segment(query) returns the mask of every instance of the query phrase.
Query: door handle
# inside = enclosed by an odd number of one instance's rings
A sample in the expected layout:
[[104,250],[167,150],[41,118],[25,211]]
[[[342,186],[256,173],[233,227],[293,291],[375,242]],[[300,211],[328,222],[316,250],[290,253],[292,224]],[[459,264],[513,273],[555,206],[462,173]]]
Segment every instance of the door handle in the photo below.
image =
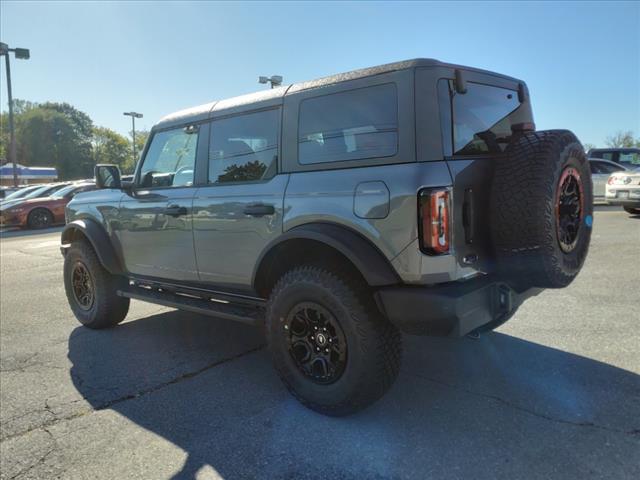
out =
[[169,206],[165,208],[164,213],[166,215],[174,217],[178,217],[180,216],[187,215],[187,208],[182,206],[176,205],[169,205]]
[[273,205],[253,204],[254,205],[249,205],[245,208],[243,212],[247,215],[256,216],[273,215],[275,212]]

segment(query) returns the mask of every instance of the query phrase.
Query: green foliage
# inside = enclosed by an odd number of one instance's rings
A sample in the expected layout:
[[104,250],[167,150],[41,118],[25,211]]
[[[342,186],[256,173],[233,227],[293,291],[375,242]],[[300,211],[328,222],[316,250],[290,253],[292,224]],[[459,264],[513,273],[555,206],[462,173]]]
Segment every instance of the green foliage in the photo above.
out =
[[92,159],[90,137],[79,131],[77,121],[67,113],[53,108],[39,107],[30,109],[22,114],[16,125],[17,155],[18,162],[26,165],[53,166],[57,167],[59,179],[85,178],[92,176],[93,163]]
[[[69,104],[52,102],[38,103],[15,99],[13,104],[16,135],[17,162],[26,165],[55,167],[61,180],[85,178],[92,178],[95,163],[110,163],[118,165],[125,174],[133,173],[136,163],[133,157],[132,140],[105,127],[94,126],[92,119],[88,115]],[[8,161],[9,133],[8,112],[0,112],[0,159]],[[136,152],[139,157],[149,135],[148,131],[136,131]]]
[[118,165],[123,173],[127,174],[133,172],[133,164],[131,160],[131,146],[127,138],[105,127],[93,127],[93,134],[92,144],[94,163],[113,164]]

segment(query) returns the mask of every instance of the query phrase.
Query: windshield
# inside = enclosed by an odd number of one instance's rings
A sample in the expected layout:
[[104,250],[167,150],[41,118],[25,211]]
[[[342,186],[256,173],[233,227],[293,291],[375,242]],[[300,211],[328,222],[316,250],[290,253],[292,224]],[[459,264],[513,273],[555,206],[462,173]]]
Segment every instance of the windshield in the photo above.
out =
[[46,185],[41,187],[34,190],[22,198],[26,199],[37,198],[42,197],[51,193],[60,188],[60,186],[54,185]]
[[79,188],[81,186],[75,185],[69,185],[59,190],[52,195],[52,197],[57,198],[62,198],[66,196]]
[[6,196],[3,200],[4,201],[12,200],[22,198],[24,197],[35,190],[41,188],[36,186],[31,186],[29,187],[25,187],[10,194]]

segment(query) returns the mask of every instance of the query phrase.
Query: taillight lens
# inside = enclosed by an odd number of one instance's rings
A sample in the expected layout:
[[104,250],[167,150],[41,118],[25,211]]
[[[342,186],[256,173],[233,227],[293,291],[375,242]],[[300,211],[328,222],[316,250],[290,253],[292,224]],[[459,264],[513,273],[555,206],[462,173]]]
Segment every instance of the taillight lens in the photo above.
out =
[[448,190],[422,190],[419,195],[419,217],[421,249],[427,254],[436,255],[449,253],[450,245],[450,195]]

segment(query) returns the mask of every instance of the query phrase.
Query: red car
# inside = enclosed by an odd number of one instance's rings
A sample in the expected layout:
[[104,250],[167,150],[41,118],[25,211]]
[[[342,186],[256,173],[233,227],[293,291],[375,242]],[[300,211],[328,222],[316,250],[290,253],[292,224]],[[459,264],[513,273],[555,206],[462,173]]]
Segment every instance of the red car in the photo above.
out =
[[92,183],[84,183],[82,184],[73,184],[65,187],[57,191],[48,197],[26,199],[20,202],[11,204],[4,207],[0,207],[0,226],[8,226],[27,227],[36,229],[41,228],[45,228],[57,224],[63,224],[65,221],[65,208],[67,204],[76,194],[86,191],[93,190],[97,187]]

